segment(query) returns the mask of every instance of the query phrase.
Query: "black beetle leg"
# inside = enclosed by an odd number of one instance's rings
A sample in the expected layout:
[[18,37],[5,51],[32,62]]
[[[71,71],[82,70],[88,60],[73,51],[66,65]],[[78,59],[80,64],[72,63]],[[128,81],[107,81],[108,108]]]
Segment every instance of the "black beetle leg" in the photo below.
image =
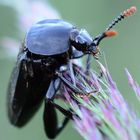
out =
[[71,117],[74,115],[71,110],[67,110],[55,103],[50,100],[47,101],[52,104],[53,104],[53,106],[57,109],[65,116],[70,119],[74,119]]
[[53,100],[51,99],[53,99],[55,95],[57,90],[59,89],[60,83],[60,79],[58,78],[53,80],[52,80],[46,94],[46,98],[49,99]]
[[73,64],[71,60],[69,63],[69,68],[70,76],[72,80],[73,85],[75,86],[76,85],[75,81],[75,77],[74,73]]
[[86,73],[88,74],[91,67],[91,56],[92,58],[91,54],[88,54],[86,62]]
[[62,73],[56,72],[56,73],[63,83],[72,90],[75,94],[82,95],[88,95],[92,93],[90,92],[89,94],[88,92],[84,92],[75,86],[70,83],[72,82],[70,82],[65,78],[62,76]]
[[[48,137],[52,139],[56,137],[64,128],[68,122],[70,118],[71,120],[72,118],[72,113],[68,110],[66,110],[60,106],[54,103],[53,100],[56,93],[59,88],[60,83],[60,79],[58,78],[53,80],[52,80],[49,87],[46,95],[45,103],[44,116],[43,114],[44,126],[45,132]],[[58,126],[57,114],[55,108],[59,110],[61,113],[65,115],[65,117],[61,125],[62,126]]]
[[[47,136],[52,139],[54,138],[64,129],[68,122],[71,117],[72,119],[72,115],[71,112],[64,109],[58,105],[54,103],[54,102],[50,100],[46,100],[45,103],[45,108],[43,117],[44,123],[44,128]],[[57,109],[66,116],[63,121],[61,125],[59,127],[58,125],[57,114],[55,108]]]
[[65,109],[58,105],[53,102],[54,97],[59,88],[60,84],[60,79],[58,78],[56,79],[51,81],[51,82],[46,95],[46,100],[47,104],[48,102],[52,104],[53,104],[54,107],[60,111],[63,115],[67,116],[67,117],[72,119],[72,115],[71,115],[70,111],[65,110]]

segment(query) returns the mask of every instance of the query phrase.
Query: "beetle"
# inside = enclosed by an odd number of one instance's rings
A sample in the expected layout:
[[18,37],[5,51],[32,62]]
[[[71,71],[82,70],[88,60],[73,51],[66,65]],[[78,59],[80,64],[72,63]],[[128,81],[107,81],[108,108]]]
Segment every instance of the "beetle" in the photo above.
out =
[[[110,30],[117,22],[125,17],[125,13],[123,13],[116,18],[102,34],[100,34],[93,39],[84,28],[80,30],[76,27],[70,23],[61,19],[49,19],[40,21],[35,24],[30,28],[25,37],[24,42],[20,51],[18,55],[16,64],[13,70],[9,84],[8,93],[8,115],[10,122],[14,125],[18,127],[22,127],[29,121],[39,108],[41,104],[43,99],[45,100],[44,115],[43,114],[44,128],[45,132],[48,138],[52,139],[56,137],[64,128],[70,119],[72,119],[72,113],[70,110],[66,110],[54,102],[55,96],[59,88],[61,82],[70,88],[75,94],[78,93],[85,94],[63,77],[63,72],[67,71],[69,62],[72,59],[76,59],[81,57],[86,54],[90,55],[91,53],[96,59],[99,52],[99,48],[98,46],[100,42],[103,38],[112,36],[117,33]],[[55,109],[57,109],[66,116],[65,117],[60,127],[58,127],[57,116]]]

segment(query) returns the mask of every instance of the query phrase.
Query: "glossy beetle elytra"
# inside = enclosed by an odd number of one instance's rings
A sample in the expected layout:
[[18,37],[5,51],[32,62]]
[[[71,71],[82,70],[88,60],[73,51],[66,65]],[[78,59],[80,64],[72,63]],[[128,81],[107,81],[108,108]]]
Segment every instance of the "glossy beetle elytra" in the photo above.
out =
[[[68,65],[70,59],[74,59],[79,58],[86,54],[92,54],[96,57],[99,52],[98,44],[103,38],[115,35],[115,32],[109,30],[120,20],[126,16],[123,12],[119,17],[115,19],[109,27],[104,32],[93,39],[88,33],[87,31],[83,29],[79,30],[74,26],[68,22],[60,19],[56,19],[44,20],[37,23],[31,27],[26,36],[22,47],[18,55],[16,64],[12,74],[9,86],[8,93],[8,115],[11,123],[17,127],[21,127],[25,125],[30,119],[38,109],[43,99],[45,99],[45,106],[43,118],[44,122],[44,127],[46,135],[50,138],[55,138],[60,131],[64,128],[68,121],[68,120],[72,118],[72,112],[64,109],[58,105],[53,102],[57,90],[59,90],[60,82],[62,82],[72,90],[75,94],[78,93],[85,94],[80,91],[73,85],[63,77],[63,72],[67,70]],[[62,127],[58,127],[57,120],[57,116],[55,111],[55,107],[57,109],[65,115],[65,118],[61,126]]]

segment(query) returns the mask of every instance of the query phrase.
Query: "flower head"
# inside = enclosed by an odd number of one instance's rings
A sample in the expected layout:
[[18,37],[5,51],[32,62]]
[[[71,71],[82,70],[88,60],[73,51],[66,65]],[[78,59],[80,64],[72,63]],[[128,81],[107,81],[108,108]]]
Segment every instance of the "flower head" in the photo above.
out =
[[[138,140],[139,139],[140,131],[139,133],[140,126],[138,122],[140,122],[139,118],[136,115],[129,106],[128,104],[123,97],[118,89],[116,84],[113,80],[109,72],[101,63],[97,61],[102,73],[102,77],[99,78],[99,74],[97,72],[90,70],[89,75],[87,75],[85,69],[81,67],[76,64],[73,64],[74,74],[75,75],[74,80],[75,86],[82,90],[82,93],[85,92],[85,95],[77,94],[71,91],[72,90],[63,84],[62,85],[62,89],[61,89],[66,101],[67,106],[71,109],[74,115],[73,114],[73,119],[74,125],[77,131],[87,140],[135,140],[133,139]],[[134,90],[134,91],[139,92],[139,88],[138,86],[134,81],[128,72],[129,71],[126,71],[129,78],[129,82],[130,82]],[[70,72],[65,72],[64,77],[70,81],[73,81],[70,77]],[[89,96],[87,96],[88,94],[89,92]]]

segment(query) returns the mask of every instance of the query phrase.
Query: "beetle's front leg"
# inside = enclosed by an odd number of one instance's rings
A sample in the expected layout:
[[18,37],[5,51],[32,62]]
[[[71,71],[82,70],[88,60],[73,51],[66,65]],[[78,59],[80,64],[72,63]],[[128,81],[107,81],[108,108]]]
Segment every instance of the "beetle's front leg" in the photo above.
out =
[[91,54],[88,54],[86,62],[86,72],[88,75],[91,67]]

